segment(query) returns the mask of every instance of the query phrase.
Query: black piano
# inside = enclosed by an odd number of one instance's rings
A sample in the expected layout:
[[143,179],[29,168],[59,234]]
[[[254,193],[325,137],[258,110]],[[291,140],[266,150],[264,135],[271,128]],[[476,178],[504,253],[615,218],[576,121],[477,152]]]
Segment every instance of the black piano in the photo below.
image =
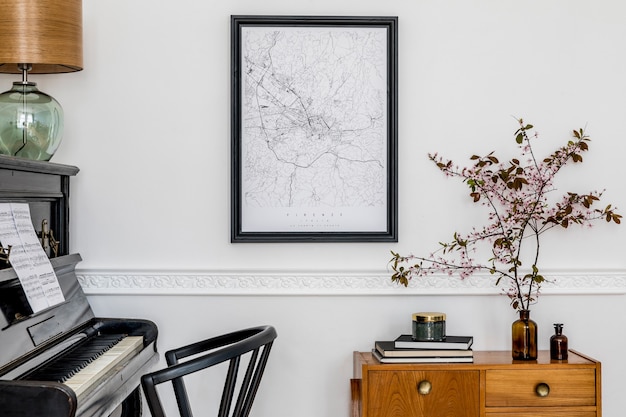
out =
[[7,262],[0,259],[0,417],[92,417],[109,416],[136,417],[141,415],[140,377],[151,370],[158,359],[156,348],[157,326],[146,319],[100,318],[95,316],[77,279],[75,269],[81,258],[79,254],[69,254],[69,177],[77,173],[78,169],[72,166],[11,158],[0,155],[0,202],[24,202],[29,204],[35,229],[56,273],[65,301],[36,313],[31,309],[17,275]]

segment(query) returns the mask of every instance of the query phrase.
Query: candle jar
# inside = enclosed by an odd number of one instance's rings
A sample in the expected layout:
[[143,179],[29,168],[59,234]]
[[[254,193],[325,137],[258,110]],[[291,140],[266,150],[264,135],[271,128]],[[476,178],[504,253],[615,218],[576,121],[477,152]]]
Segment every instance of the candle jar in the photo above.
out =
[[445,325],[446,316],[444,313],[434,312],[422,312],[413,314],[412,327],[412,338],[416,341],[444,341],[446,336]]

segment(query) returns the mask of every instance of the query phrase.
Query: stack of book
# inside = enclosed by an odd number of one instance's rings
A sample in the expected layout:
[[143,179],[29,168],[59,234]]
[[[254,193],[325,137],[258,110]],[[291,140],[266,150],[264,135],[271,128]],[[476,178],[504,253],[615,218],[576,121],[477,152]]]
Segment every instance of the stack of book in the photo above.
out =
[[373,355],[382,363],[434,363],[457,362],[473,362],[473,352],[471,348],[473,341],[473,336],[446,336],[443,341],[414,341],[411,335],[402,335],[393,341],[375,341],[375,347],[372,351]]

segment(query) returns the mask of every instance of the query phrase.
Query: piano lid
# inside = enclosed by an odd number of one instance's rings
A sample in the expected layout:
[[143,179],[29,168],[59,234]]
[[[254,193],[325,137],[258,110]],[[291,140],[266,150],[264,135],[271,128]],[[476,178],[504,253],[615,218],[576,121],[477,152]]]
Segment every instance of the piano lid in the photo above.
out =
[[37,313],[33,314],[25,297],[18,278],[13,269],[0,270],[0,346],[0,377],[10,370],[53,345],[61,339],[77,329],[83,324],[95,317],[75,274],[76,264],[82,260],[78,253],[50,259],[65,297],[65,302]]

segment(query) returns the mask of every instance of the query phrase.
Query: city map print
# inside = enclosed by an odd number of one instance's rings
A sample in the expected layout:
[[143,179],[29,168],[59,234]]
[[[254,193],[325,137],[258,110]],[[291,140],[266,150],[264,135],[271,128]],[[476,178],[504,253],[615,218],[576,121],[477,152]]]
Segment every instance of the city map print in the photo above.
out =
[[263,231],[331,232],[336,231],[386,231],[388,163],[387,158],[388,107],[387,32],[385,28],[367,27],[249,27],[242,31],[241,44],[241,198],[244,230]]

